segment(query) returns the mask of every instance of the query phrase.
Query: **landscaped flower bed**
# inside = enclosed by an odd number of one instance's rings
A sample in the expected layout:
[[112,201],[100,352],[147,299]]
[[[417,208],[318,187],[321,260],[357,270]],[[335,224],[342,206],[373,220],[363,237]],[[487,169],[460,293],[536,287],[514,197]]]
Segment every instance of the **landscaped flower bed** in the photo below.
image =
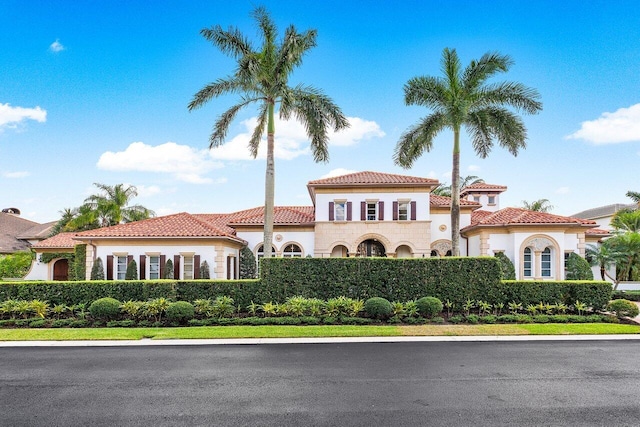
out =
[[341,296],[325,300],[315,298],[291,297],[282,303],[268,302],[262,304],[252,303],[245,307],[236,304],[231,297],[221,296],[214,299],[199,299],[192,302],[180,301],[173,302],[165,298],[157,298],[146,301],[119,301],[112,298],[101,298],[89,305],[79,304],[68,306],[61,304],[50,305],[44,300],[8,300],[0,303],[0,327],[58,328],[63,327],[136,327],[242,325],[295,325],[342,324],[353,325],[376,324],[473,324],[516,323],[619,323],[619,317],[633,315],[634,303],[611,302],[608,309],[615,314],[601,313],[579,301],[569,306],[562,303],[552,304],[541,303],[524,305],[517,302],[490,304],[485,301],[468,300],[461,305],[431,297],[426,297],[405,302],[390,302],[383,298],[371,298],[365,301]]

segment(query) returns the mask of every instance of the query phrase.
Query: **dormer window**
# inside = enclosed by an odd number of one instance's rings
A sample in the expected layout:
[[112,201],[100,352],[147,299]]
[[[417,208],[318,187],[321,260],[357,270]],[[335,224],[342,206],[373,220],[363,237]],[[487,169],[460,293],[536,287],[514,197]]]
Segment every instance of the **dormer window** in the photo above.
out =
[[477,203],[480,203],[480,196],[478,195],[474,195],[473,197],[473,201]]
[[488,204],[491,205],[495,205],[496,203],[496,196],[492,195],[489,195],[488,198]]

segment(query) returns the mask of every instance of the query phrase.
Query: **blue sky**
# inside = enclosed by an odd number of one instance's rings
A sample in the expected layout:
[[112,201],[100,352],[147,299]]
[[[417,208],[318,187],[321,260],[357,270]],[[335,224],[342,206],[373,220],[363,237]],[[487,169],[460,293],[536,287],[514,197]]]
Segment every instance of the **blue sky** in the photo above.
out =
[[233,97],[216,99],[193,113],[186,109],[191,98],[204,85],[233,71],[234,63],[203,38],[198,31],[211,25],[234,26],[258,43],[251,11],[259,3],[267,7],[281,32],[291,23],[301,30],[318,29],[317,47],[311,50],[290,80],[314,85],[333,98],[353,124],[349,131],[332,138],[329,163],[314,164],[300,126],[290,122],[277,124],[276,195],[277,205],[309,205],[306,182],[340,171],[370,170],[436,178],[450,183],[452,133],[445,131],[436,139],[434,148],[406,171],[394,165],[391,157],[400,134],[429,111],[421,107],[403,105],[403,84],[416,75],[440,75],[440,57],[444,47],[456,48],[464,65],[491,50],[510,55],[516,63],[508,73],[495,79],[519,81],[539,91],[545,109],[537,116],[523,116],[529,133],[528,148],[515,157],[496,146],[487,159],[477,158],[467,138],[462,141],[461,175],[477,175],[489,183],[509,186],[501,199],[501,207],[522,205],[523,200],[549,199],[556,213],[566,215],[600,205],[631,202],[624,195],[629,190],[640,191],[640,3],[636,1],[485,1],[285,1],[257,3],[253,1],[53,1],[0,0],[0,207],[19,207],[24,217],[41,222],[56,220],[63,208],[79,206],[93,190],[92,183],[137,185],[140,195],[134,201],[163,214],[178,212],[229,212],[264,204],[264,159],[249,160],[246,143],[255,110],[245,110],[232,125],[225,147],[212,153],[206,148],[215,117],[235,102]]

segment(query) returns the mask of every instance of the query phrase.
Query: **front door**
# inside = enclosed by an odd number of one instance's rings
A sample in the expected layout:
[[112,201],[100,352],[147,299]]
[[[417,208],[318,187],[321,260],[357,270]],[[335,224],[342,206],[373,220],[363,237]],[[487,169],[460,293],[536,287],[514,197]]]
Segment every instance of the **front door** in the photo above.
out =
[[378,241],[373,239],[369,239],[364,241],[358,245],[356,257],[386,257],[385,247]]
[[69,266],[67,259],[61,259],[56,261],[53,268],[53,281],[64,281],[68,280],[68,276]]

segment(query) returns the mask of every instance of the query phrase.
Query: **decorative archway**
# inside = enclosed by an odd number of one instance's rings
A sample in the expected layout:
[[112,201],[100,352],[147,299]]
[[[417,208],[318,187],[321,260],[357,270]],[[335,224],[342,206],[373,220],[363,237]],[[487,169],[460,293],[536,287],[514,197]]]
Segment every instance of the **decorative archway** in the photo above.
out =
[[348,247],[343,244],[337,244],[331,249],[330,256],[331,258],[335,258],[348,257],[349,255]]
[[396,249],[395,254],[396,252],[396,258],[410,258],[414,257],[412,248],[410,246],[403,244],[404,245],[399,245]]
[[58,259],[53,265],[53,281],[67,281],[69,278],[69,266],[68,259]]
[[452,250],[452,244],[450,240],[441,239],[436,241],[431,244],[431,256],[434,257],[434,252],[440,257],[451,256]]
[[385,247],[379,240],[375,239],[367,239],[358,244],[355,256],[358,257],[386,257],[386,252]]
[[539,234],[530,236],[524,240],[520,247],[519,255],[520,259],[519,264],[519,277],[522,279],[562,279],[561,268],[564,265],[560,258],[560,247],[556,240],[549,236],[542,234]]

